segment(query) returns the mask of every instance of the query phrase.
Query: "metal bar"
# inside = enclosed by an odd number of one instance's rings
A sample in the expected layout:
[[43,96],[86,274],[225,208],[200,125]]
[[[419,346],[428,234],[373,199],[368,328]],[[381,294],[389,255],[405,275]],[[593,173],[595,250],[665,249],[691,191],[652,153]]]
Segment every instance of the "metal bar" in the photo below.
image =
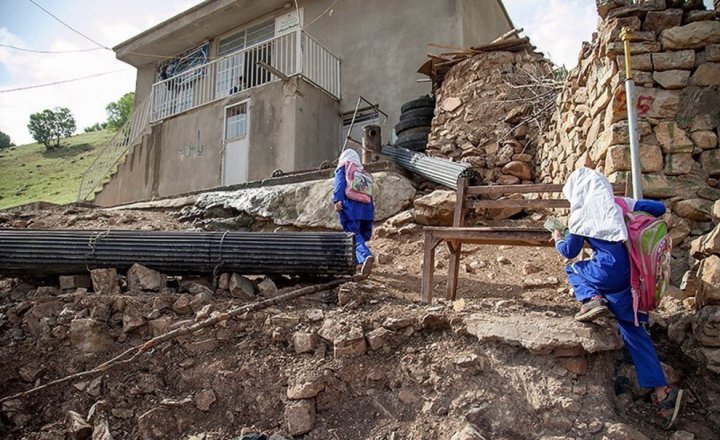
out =
[[450,161],[451,160],[430,157],[424,154],[397,147],[384,146],[382,149],[382,154],[389,156],[402,167],[431,181],[444,185],[453,189],[457,188],[458,179],[462,176],[467,177],[469,181],[474,181],[476,177],[472,169],[470,164]]
[[625,86],[629,128],[629,138],[631,158],[631,173],[633,192],[633,198],[640,201],[643,197],[642,192],[641,176],[642,174],[640,158],[638,133],[637,126],[637,115],[635,107],[635,86],[632,73],[630,42],[632,35],[632,31],[629,27],[624,27],[621,32],[620,36],[624,43],[626,75]]
[[314,274],[334,275],[355,273],[354,235],[346,233],[263,233],[241,232],[173,232],[139,231],[27,230],[0,229],[0,273],[41,275],[83,273],[92,268],[113,267],[125,272],[135,262],[169,275],[178,274],[206,274],[222,271],[250,274],[282,274],[291,275]]

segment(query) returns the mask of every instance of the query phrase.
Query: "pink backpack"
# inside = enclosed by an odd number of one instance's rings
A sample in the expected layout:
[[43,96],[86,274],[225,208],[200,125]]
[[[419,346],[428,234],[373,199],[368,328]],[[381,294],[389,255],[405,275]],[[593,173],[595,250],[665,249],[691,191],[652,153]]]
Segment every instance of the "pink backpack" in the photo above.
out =
[[348,199],[364,203],[371,203],[373,194],[373,180],[372,175],[363,169],[359,168],[355,163],[348,162],[345,166],[346,187],[345,194]]
[[640,211],[631,211],[626,201],[620,197],[615,197],[615,203],[621,208],[625,221],[628,233],[628,239],[626,243],[630,257],[631,273],[631,283],[633,299],[633,308],[635,319],[635,324],[639,326],[638,313],[646,313],[656,308],[669,283],[671,251],[672,247],[671,237],[668,233],[668,227],[665,221],[650,214]]

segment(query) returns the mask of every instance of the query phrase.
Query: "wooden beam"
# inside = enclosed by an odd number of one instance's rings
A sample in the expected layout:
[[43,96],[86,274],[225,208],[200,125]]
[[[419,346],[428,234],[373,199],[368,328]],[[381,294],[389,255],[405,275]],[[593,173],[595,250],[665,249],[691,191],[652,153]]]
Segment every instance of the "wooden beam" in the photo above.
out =
[[[496,185],[474,186],[469,186],[466,190],[466,195],[485,195],[508,194],[537,193],[562,193],[563,184],[522,184],[520,185]],[[616,195],[621,195],[625,192],[626,186],[624,183],[617,183],[613,185],[613,190]]]
[[494,209],[515,208],[569,208],[570,204],[567,200],[561,199],[501,199],[499,200],[476,200],[468,201],[467,206],[474,208]]
[[429,304],[432,302],[433,290],[433,281],[435,265],[435,248],[436,244],[434,245],[435,240],[433,236],[433,231],[424,231],[424,247],[422,284],[421,288],[422,302]]
[[[450,259],[448,267],[448,275],[446,293],[446,299],[451,300],[455,298],[457,289],[462,243],[458,242],[449,242],[450,252]],[[458,180],[456,194],[456,203],[453,221],[453,227],[461,227],[465,225],[465,220],[467,201],[466,190],[468,185],[468,181],[467,177],[460,177]]]

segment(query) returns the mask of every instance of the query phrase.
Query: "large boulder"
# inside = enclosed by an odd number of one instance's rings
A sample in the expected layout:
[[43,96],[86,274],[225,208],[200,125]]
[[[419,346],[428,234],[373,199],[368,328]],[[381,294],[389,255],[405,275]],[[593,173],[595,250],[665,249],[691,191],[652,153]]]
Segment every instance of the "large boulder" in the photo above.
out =
[[674,211],[678,216],[692,220],[702,222],[711,220],[711,214],[713,202],[703,199],[689,199],[687,200],[683,200],[677,203],[674,207]]
[[70,341],[73,346],[84,353],[94,353],[108,350],[113,345],[113,340],[105,330],[101,323],[91,318],[76,318],[71,321],[69,333]]
[[708,45],[720,42],[720,22],[714,21],[701,21],[691,23],[684,26],[680,26],[664,30],[660,35],[659,39],[664,50],[692,49],[698,49]]
[[456,192],[447,190],[437,190],[414,201],[414,217],[416,222],[423,225],[432,225],[447,226],[452,225],[456,201]]
[[500,316],[482,313],[475,313],[467,316],[464,320],[467,332],[476,337],[480,342],[493,341],[499,341],[510,345],[523,347],[534,353],[543,354],[570,349],[592,353],[593,352],[616,350],[622,347],[622,343],[615,329],[609,326],[588,326],[578,322],[570,317],[556,318],[538,315],[528,316]]
[[[206,210],[217,207],[232,208],[254,217],[262,217],[270,219],[277,225],[295,226],[301,228],[313,228],[342,229],[332,205],[333,180],[313,181],[233,191],[213,192],[201,195],[196,202],[194,208],[200,210]],[[405,209],[411,202],[415,194],[415,190],[409,180],[399,174],[391,172],[374,173],[374,187],[375,221],[382,221]]]
[[134,263],[128,271],[127,275],[128,289],[133,292],[150,291],[157,291],[166,286],[166,276],[158,271],[148,268],[138,263]]

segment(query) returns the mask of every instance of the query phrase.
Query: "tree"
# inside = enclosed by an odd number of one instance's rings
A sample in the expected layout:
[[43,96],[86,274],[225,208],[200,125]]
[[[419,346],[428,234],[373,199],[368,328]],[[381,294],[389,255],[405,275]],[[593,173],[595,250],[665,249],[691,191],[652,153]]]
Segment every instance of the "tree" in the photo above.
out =
[[135,95],[134,92],[128,92],[119,99],[118,101],[109,103],[105,108],[108,115],[107,127],[114,130],[120,129],[126,122],[132,113],[134,108]]
[[56,108],[52,110],[47,109],[41,112],[35,113],[30,116],[30,122],[27,127],[36,141],[45,145],[47,150],[51,150],[60,146],[60,139],[71,136],[76,130],[76,123],[68,108]]
[[11,140],[10,136],[5,133],[1,131],[0,132],[0,149],[2,149],[10,147],[14,145]]
[[103,130],[107,128],[107,122],[99,123],[101,122],[96,122],[96,123],[90,126],[84,128],[83,131],[86,133]]

